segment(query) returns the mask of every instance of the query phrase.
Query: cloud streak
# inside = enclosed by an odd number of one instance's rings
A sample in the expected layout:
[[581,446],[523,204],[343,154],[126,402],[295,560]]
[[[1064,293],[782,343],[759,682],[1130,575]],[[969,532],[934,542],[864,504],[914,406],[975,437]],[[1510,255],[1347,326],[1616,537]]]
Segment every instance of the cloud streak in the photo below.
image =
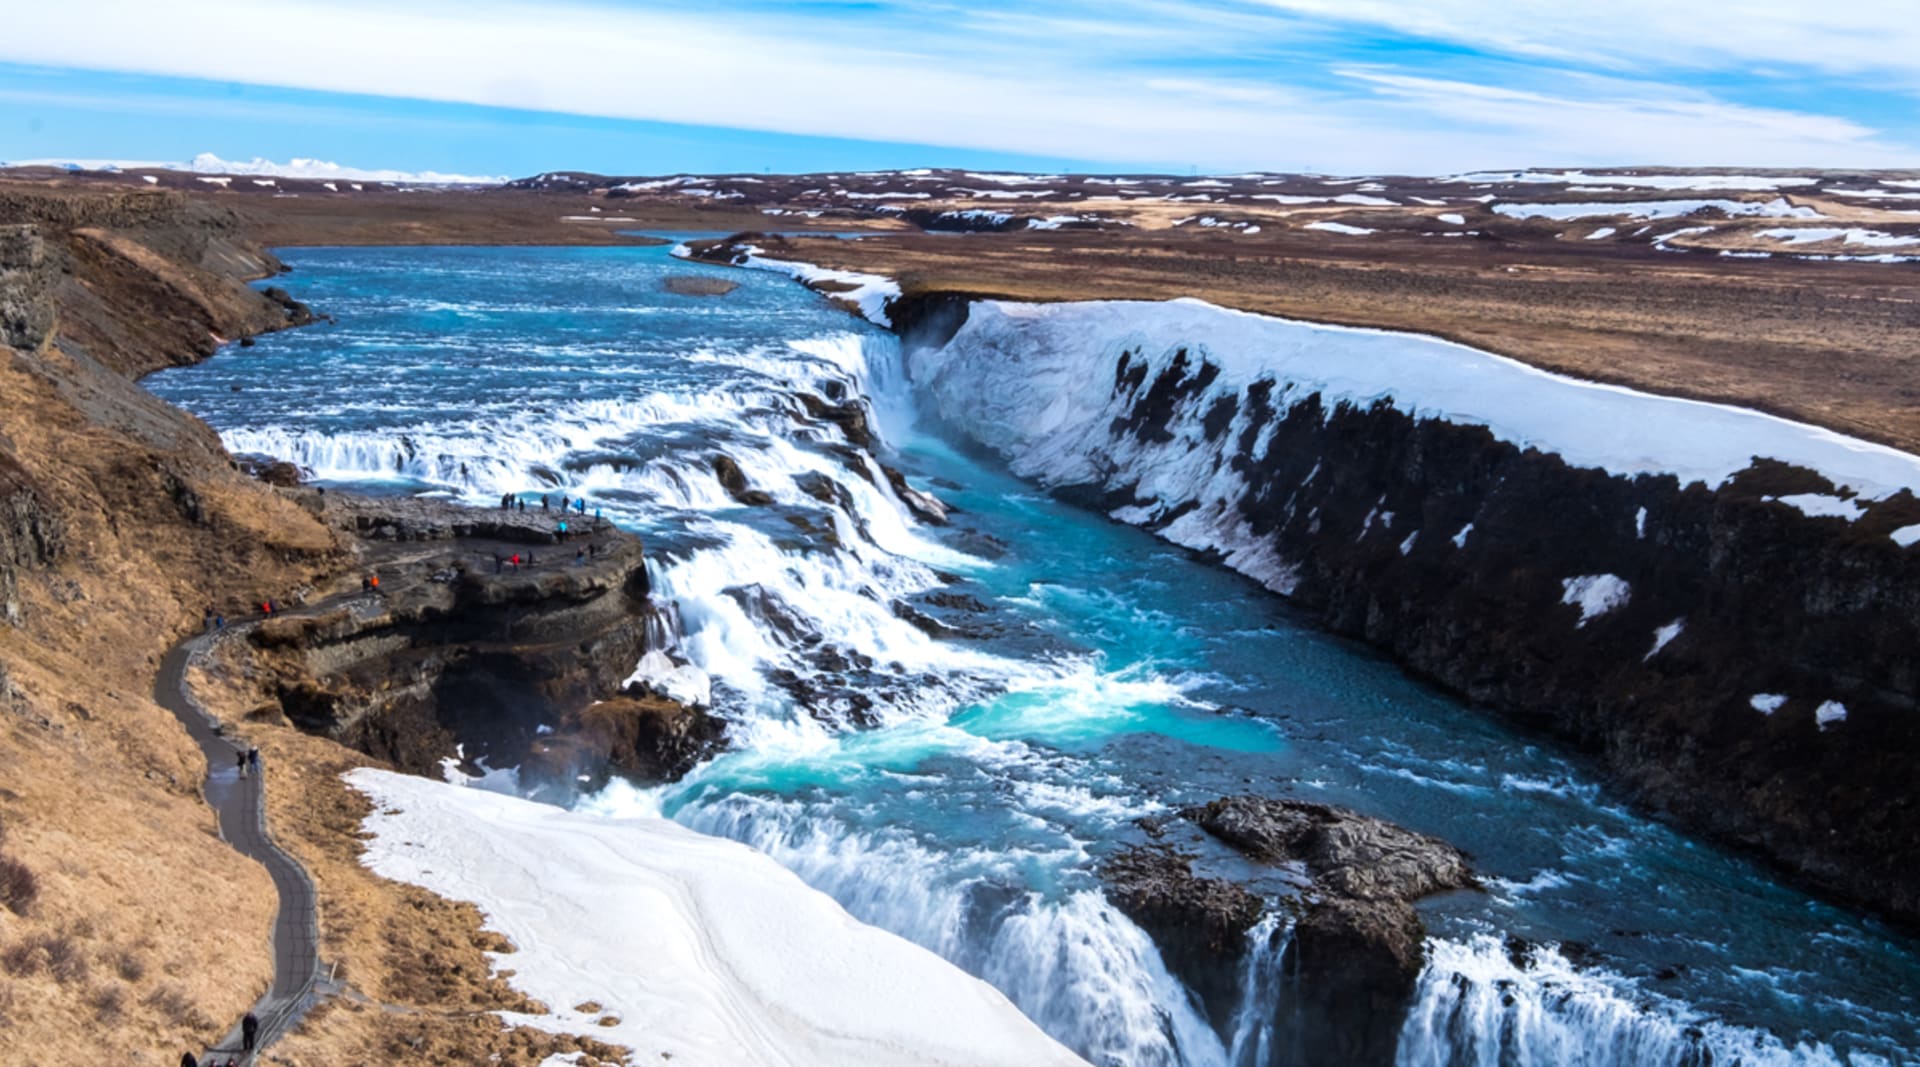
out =
[[[1855,166],[1920,165],[1920,150],[1850,117],[1736,103],[1645,76],[1650,51],[1667,53],[1662,62],[1709,63],[1705,46],[1664,44],[1635,54],[1626,33],[1575,4],[1516,3],[1538,19],[1473,20],[1486,5],[1453,0],[1411,6],[1374,0],[1265,0],[1265,7],[1138,0],[1098,8],[1066,3],[1039,15],[1020,10],[899,5],[837,17],[766,10],[750,19],[723,8],[701,16],[636,7],[492,0],[460,5],[285,0],[270,6],[236,0],[70,0],[16,11],[0,48],[0,60],[571,114],[843,138],[925,143],[1138,166],[1417,172],[1500,164],[1698,163]],[[1522,70],[1527,88],[1407,66],[1406,56],[1369,55],[1339,35],[1356,24],[1418,40],[1443,40],[1559,62],[1579,55],[1615,68],[1616,78],[1548,64]],[[1855,74],[1910,65],[1920,85],[1920,61],[1846,47],[1855,30],[1891,6],[1871,0],[1814,36],[1803,60]],[[1761,4],[1770,14],[1740,46],[1756,57],[1784,59],[1784,35],[1808,22]],[[1648,0],[1619,0],[1659,26],[1684,24],[1698,35],[1702,16]],[[1637,38],[1668,36],[1640,25]],[[261,47],[263,27],[277,44]]]

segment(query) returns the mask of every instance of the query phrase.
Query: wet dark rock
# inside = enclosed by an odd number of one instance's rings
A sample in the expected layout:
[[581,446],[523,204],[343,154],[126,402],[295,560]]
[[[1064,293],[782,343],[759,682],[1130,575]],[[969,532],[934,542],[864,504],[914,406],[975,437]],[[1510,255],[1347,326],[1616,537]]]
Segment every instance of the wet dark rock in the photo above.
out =
[[796,395],[811,417],[816,420],[832,423],[839,426],[850,443],[862,449],[872,446],[873,441],[865,410],[861,404],[851,401],[835,404],[817,395],[803,392]]
[[721,746],[725,724],[705,709],[683,705],[645,691],[633,691],[566,712],[551,734],[534,741],[521,767],[523,783],[573,789],[584,775],[590,788],[603,783],[607,773],[616,773],[644,784],[656,784],[677,779]]
[[882,470],[895,492],[914,514],[923,521],[937,525],[944,525],[948,522],[949,507],[932,495],[912,488],[901,473],[893,468],[882,465]]
[[293,297],[286,289],[274,285],[263,290],[263,295],[269,300],[283,308],[287,326],[297,326],[308,325],[315,321],[315,316],[309,306]]
[[947,610],[984,614],[990,613],[994,610],[991,606],[970,594],[958,593],[943,590],[924,595],[922,599],[930,605]]
[[774,498],[767,492],[753,488],[736,461],[728,455],[720,454],[712,458],[711,465],[722,487],[738,502],[745,506],[764,506],[773,503]]
[[[1284,958],[1280,1029],[1302,1063],[1387,1064],[1393,1061],[1399,1030],[1424,961],[1424,929],[1412,904],[1423,896],[1476,884],[1463,854],[1447,843],[1356,812],[1321,804],[1239,795],[1184,810],[1178,814],[1248,859],[1303,875],[1304,888],[1282,902],[1295,918]],[[1228,1027],[1238,1002],[1240,970],[1247,951],[1246,935],[1267,911],[1268,903],[1236,882],[1194,873],[1194,855],[1157,844],[1123,851],[1100,870],[1114,903],[1151,934],[1174,972],[1198,995],[1218,1029]],[[1165,817],[1145,828],[1156,840],[1167,837],[1171,820]]]
[[1265,901],[1233,881],[1196,875],[1191,856],[1164,845],[1154,844],[1123,849],[1109,857],[1100,867],[1100,876],[1114,905],[1153,937],[1169,970],[1208,1006],[1218,1025],[1222,1008],[1238,999],[1238,961],[1244,953],[1246,936],[1266,911]]
[[1211,834],[1253,858],[1268,863],[1303,862],[1319,888],[1358,899],[1406,901],[1475,884],[1465,855],[1446,842],[1349,810],[1315,803],[1247,796],[1219,799],[1182,813]]

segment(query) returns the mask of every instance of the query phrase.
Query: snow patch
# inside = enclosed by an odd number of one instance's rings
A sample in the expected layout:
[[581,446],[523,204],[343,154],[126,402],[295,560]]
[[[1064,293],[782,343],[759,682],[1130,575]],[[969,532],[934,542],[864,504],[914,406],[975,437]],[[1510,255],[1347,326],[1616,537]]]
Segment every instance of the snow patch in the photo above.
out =
[[1438,221],[1451,225],[1464,225],[1466,220],[1462,214],[1456,213],[1442,213],[1437,216]]
[[1654,632],[1654,642],[1652,648],[1643,658],[1643,662],[1652,658],[1661,651],[1684,630],[1684,619],[1676,619],[1671,622],[1658,628]]
[[1451,539],[1452,543],[1458,548],[1464,548],[1467,539],[1474,527],[1473,523],[1469,522],[1460,529]]
[[1316,230],[1354,236],[1372,235],[1376,230],[1353,226],[1337,222],[1327,221],[1317,221],[1305,225],[1305,229]]
[[1920,542],[1920,523],[1899,528],[1890,534],[1891,539],[1902,548],[1908,548]]
[[1809,517],[1837,517],[1852,522],[1864,515],[1867,509],[1855,501],[1825,494],[1806,493],[1775,497],[1763,497],[1762,500],[1775,501],[1793,507]]
[[1820,730],[1824,731],[1833,724],[1845,721],[1847,717],[1847,710],[1844,704],[1832,700],[1828,700],[1819,705],[1815,711],[1815,720]]
[[1749,706],[1764,715],[1770,716],[1781,708],[1789,698],[1785,694],[1755,693],[1749,699]]
[[1627,581],[1614,574],[1596,574],[1564,579],[1561,603],[1580,607],[1581,615],[1576,627],[1583,627],[1591,620],[1609,613],[1625,605],[1631,597],[1631,587]]

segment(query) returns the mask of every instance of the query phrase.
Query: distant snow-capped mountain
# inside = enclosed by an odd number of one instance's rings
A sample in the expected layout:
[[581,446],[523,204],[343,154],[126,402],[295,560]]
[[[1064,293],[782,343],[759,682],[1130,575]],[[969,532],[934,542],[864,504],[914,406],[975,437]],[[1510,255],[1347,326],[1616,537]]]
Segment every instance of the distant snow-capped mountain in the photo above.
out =
[[50,166],[76,170],[170,170],[194,173],[267,176],[310,179],[445,185],[492,185],[505,183],[506,176],[478,176],[442,173],[433,171],[412,172],[390,169],[362,169],[310,158],[294,158],[282,163],[258,157],[245,161],[226,160],[212,153],[200,153],[187,162],[172,162],[57,158],[13,161],[3,166]]

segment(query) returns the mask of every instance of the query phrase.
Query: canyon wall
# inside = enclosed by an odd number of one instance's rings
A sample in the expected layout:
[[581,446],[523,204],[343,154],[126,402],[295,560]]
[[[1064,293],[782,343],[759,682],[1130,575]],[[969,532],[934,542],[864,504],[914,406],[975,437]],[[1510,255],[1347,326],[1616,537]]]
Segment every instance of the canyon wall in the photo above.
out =
[[1031,477],[1243,571],[1338,632],[1366,640],[1449,691],[1587,751],[1629,795],[1693,829],[1764,856],[1830,896],[1920,923],[1920,820],[1911,771],[1920,746],[1920,506],[1920,459],[1769,417],[1568,381],[1429,339],[1283,323],[1188,302],[1029,306],[930,296],[895,302],[910,374],[939,415]]

